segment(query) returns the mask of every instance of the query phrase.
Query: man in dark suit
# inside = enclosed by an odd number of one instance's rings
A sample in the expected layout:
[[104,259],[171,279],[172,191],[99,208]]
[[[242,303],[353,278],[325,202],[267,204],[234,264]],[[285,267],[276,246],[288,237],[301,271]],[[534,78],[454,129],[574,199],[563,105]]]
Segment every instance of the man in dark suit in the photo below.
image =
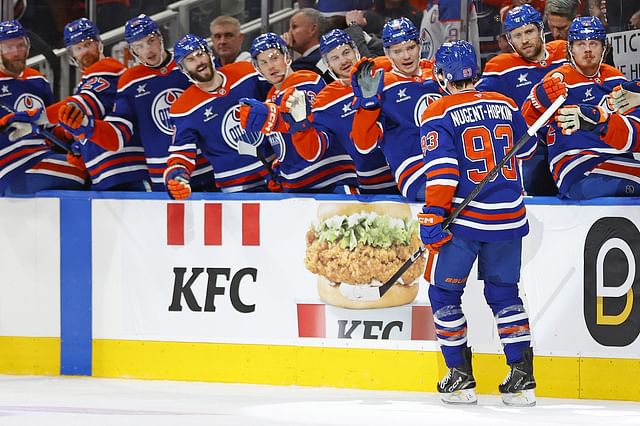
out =
[[322,75],[324,80],[328,83],[332,82],[333,78],[329,75],[327,65],[322,61],[319,47],[321,35],[325,32],[326,26],[326,21],[322,14],[315,9],[309,8],[304,8],[299,11],[290,18],[290,22],[289,31],[283,35],[284,42],[300,55],[292,62],[291,67],[294,71],[303,70],[310,70]]

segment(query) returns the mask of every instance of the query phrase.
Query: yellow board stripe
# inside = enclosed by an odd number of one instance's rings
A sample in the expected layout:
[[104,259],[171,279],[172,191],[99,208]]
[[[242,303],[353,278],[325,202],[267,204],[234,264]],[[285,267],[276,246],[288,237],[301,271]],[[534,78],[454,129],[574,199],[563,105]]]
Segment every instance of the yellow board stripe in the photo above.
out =
[[0,336],[0,373],[6,374],[60,375],[60,338],[54,337],[24,337]]
[[[425,352],[421,351],[262,345],[102,340],[93,340],[93,375],[99,377],[122,377],[150,379],[334,387],[382,390],[422,391],[435,392],[435,383],[445,375],[447,370],[442,357],[438,352]],[[609,399],[640,401],[640,360],[607,359],[537,356],[535,360],[535,373],[538,386],[536,394],[542,397]],[[497,388],[508,372],[503,355],[473,354],[473,366],[479,394],[497,394]]]

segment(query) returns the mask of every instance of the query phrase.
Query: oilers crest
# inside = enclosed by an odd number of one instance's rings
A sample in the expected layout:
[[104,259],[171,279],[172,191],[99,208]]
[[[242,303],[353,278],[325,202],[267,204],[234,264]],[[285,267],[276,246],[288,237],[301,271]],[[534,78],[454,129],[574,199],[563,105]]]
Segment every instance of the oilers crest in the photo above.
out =
[[151,114],[154,123],[159,130],[168,135],[173,135],[173,128],[170,121],[169,112],[171,106],[184,91],[182,89],[174,88],[169,88],[159,93],[154,99],[151,106]]
[[419,128],[421,124],[421,118],[424,112],[430,104],[437,100],[441,98],[441,94],[431,93],[427,93],[420,97],[414,109],[414,121],[417,127]]
[[257,146],[261,143],[264,137],[262,133],[258,132],[248,132],[241,126],[240,119],[240,105],[236,105],[227,110],[222,119],[221,132],[225,143],[235,151],[238,149],[238,141],[241,140],[252,145]]
[[24,93],[17,98],[14,105],[14,110],[19,111],[25,111],[29,109],[36,108],[40,108],[44,109],[45,107],[44,101],[39,97],[29,93]]

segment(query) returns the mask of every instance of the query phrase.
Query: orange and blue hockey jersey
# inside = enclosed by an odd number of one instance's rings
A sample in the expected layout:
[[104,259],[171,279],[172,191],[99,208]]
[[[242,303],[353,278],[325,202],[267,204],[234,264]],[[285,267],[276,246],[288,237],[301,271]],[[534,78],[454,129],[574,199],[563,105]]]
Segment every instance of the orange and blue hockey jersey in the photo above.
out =
[[540,81],[546,74],[567,62],[566,40],[558,40],[545,44],[546,56],[542,64],[528,61],[516,53],[505,53],[497,55],[487,62],[483,71],[482,76],[476,85],[477,89],[481,91],[492,91],[500,93],[513,99],[518,106],[522,106],[533,86]]
[[[84,183],[86,173],[79,170],[60,158],[45,142],[42,136],[33,135],[11,143],[3,132],[0,136],[0,193],[4,192],[14,179],[24,173],[39,174],[52,177],[69,182],[70,186],[77,185],[81,187]],[[18,78],[0,71],[0,103],[9,108],[0,108],[0,117],[4,116],[10,112],[7,110],[22,111],[33,108],[44,108],[53,102],[53,97],[50,85],[46,78],[34,69],[27,67]]]
[[[595,130],[600,132],[600,139],[608,145],[623,152],[640,152],[640,109],[636,108],[624,114],[615,113],[610,115],[607,123],[602,126],[597,126]],[[603,129],[598,128],[603,126]]]
[[[168,166],[180,165],[186,168],[190,173],[194,171],[199,149],[213,167],[216,186],[224,192],[235,192],[257,190],[265,190],[268,172],[264,165],[255,157],[238,154],[238,141],[259,143],[264,136],[258,132],[247,133],[241,126],[239,115],[239,99],[245,97],[264,100],[270,86],[259,77],[252,65],[246,62],[228,64],[215,71],[222,76],[223,81],[221,86],[211,93],[206,92],[194,85],[188,88],[170,108],[170,116],[175,128],[174,140],[169,149]],[[273,155],[270,150],[263,152],[265,159]],[[264,149],[264,144],[258,149]]]
[[[287,133],[273,132],[266,135],[267,139],[274,151],[278,165],[281,186],[285,192],[299,192],[322,191],[334,186],[344,185],[356,187],[357,183],[355,168],[352,160],[341,144],[328,144],[314,156],[302,155],[295,146],[291,135]],[[301,70],[287,76],[278,90],[272,88],[268,96],[269,100],[279,105],[286,90],[293,88],[306,92],[312,98],[324,88],[325,84],[321,76],[311,71]]]
[[[549,148],[549,161],[552,174],[561,196],[565,196],[570,186],[581,179],[597,165],[613,157],[626,152],[607,145],[596,132],[579,130],[571,135],[564,135],[553,121],[547,134],[547,144]],[[614,87],[627,80],[620,71],[606,64],[601,65],[599,73],[591,78],[587,78],[568,63],[547,74],[550,75],[557,72],[562,74],[568,89],[568,97],[564,104],[583,104],[598,105],[608,109],[607,100]],[[527,121],[530,125],[537,120],[541,114],[528,99],[524,104],[522,110]]]
[[[120,146],[139,145],[143,146],[153,191],[165,191],[163,176],[166,165],[173,136],[173,127],[170,120],[169,111],[171,106],[191,83],[176,65],[175,61],[171,59],[167,64],[159,67],[151,67],[139,64],[125,71],[118,81],[118,89],[113,110],[103,121],[110,125],[105,126],[98,120],[92,140],[96,141],[107,140],[117,140]],[[208,179],[213,187],[213,176],[211,164],[199,153],[196,162],[197,166],[192,175]]]
[[315,98],[312,111],[313,119],[313,126],[306,131],[296,133],[292,135],[293,142],[300,154],[309,161],[316,161],[324,157],[327,149],[333,144],[339,144],[353,160],[356,170],[359,189],[364,193],[397,193],[395,181],[383,154],[379,149],[375,149],[365,154],[360,153],[350,139],[354,110],[352,109],[353,93],[351,86],[344,84],[340,81],[334,81],[321,90]]
[[[426,168],[426,206],[431,207],[440,207],[449,212],[463,201],[527,131],[526,123],[513,100],[497,92],[479,92],[474,90],[443,97],[429,106],[422,116],[421,142]],[[453,234],[472,240],[483,241],[498,241],[518,238],[528,234],[528,225],[522,192],[522,184],[516,158],[511,158],[500,171],[494,180],[488,182],[475,198],[453,222],[450,228]],[[536,150],[536,138],[531,138],[515,156],[521,159],[531,156]]]
[[[86,139],[75,144],[79,149],[92,183],[91,190],[106,190],[122,184],[136,183],[149,180],[145,158],[144,149],[138,140],[132,138],[130,141],[118,140],[116,150],[108,150]],[[81,105],[85,111],[96,119],[102,119],[112,111],[116,96],[118,79],[123,73],[125,69],[121,63],[112,58],[104,58],[86,69],[72,96],[48,108],[47,113],[51,122],[57,122],[57,111],[62,104],[72,101]]]
[[354,115],[351,139],[360,153],[367,154],[376,149],[381,149],[390,168],[401,194],[411,200],[423,199],[421,194],[425,184],[425,167],[419,142],[420,138],[420,117],[430,103],[442,96],[437,83],[432,78],[431,63],[423,60],[421,64],[422,70],[421,75],[409,77],[396,71],[385,71],[381,109],[374,110],[358,109]]

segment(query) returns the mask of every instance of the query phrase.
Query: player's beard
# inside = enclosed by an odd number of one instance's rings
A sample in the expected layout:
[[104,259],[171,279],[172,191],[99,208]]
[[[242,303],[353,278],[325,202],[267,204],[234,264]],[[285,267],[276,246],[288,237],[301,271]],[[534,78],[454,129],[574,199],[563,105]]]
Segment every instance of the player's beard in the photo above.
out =
[[214,72],[213,65],[211,62],[207,62],[203,64],[205,68],[201,65],[197,68],[195,72],[189,72],[190,76],[195,80],[199,82],[205,83],[211,81],[214,76]]
[[82,69],[85,69],[89,67],[95,63],[99,61],[100,57],[99,53],[97,54],[96,54],[92,52],[87,52],[78,59],[78,63]]
[[4,68],[10,73],[16,75],[20,75],[24,70],[26,66],[26,58],[22,59],[17,59],[11,60],[2,55],[2,63]]
[[533,53],[527,54],[522,47],[518,49],[516,49],[517,53],[523,58],[529,61],[533,61],[537,60],[540,56],[544,45],[543,44],[541,40],[537,40],[533,45],[532,43],[533,49]]

